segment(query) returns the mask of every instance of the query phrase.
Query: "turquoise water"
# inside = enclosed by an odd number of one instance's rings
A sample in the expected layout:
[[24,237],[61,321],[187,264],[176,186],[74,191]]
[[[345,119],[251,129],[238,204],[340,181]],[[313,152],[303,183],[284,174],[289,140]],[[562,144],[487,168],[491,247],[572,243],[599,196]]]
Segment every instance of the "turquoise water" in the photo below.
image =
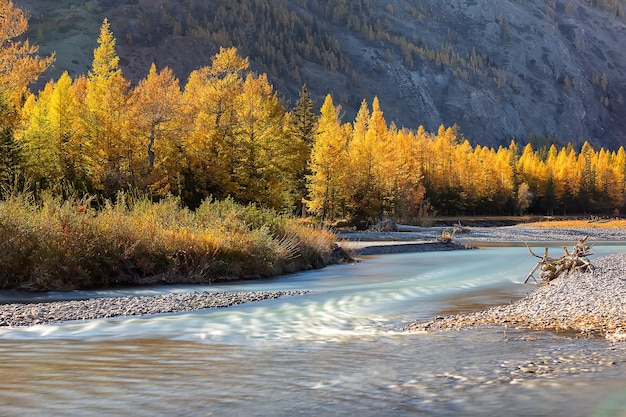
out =
[[[129,295],[190,291],[310,290],[310,294],[263,301],[222,309],[142,317],[107,319],[19,329],[0,329],[0,415],[69,415],[92,416],[128,414],[142,416],[176,415],[193,416],[222,415],[245,416],[342,415],[380,416],[437,415],[536,415],[600,416],[626,415],[626,348],[601,340],[575,339],[545,332],[525,332],[499,328],[418,334],[403,333],[402,326],[416,319],[427,320],[447,312],[461,311],[510,301],[526,294],[533,286],[520,284],[536,262],[524,247],[506,246],[467,251],[402,254],[365,258],[360,262],[266,280],[215,286],[174,286],[71,294],[75,297]],[[540,374],[520,373],[520,367],[530,361],[550,363],[550,371]],[[596,255],[626,250],[626,246],[595,246]],[[4,301],[17,295],[5,292]]]

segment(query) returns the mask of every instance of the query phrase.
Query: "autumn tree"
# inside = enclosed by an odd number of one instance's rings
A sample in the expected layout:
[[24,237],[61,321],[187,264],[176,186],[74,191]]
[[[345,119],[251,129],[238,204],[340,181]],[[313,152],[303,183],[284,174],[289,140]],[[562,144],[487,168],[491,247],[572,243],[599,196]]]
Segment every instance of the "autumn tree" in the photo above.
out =
[[44,58],[38,56],[38,47],[22,37],[28,27],[28,16],[10,0],[0,0],[0,187],[12,186],[15,179],[19,176],[21,169],[20,145],[15,138],[14,131],[19,119],[19,112],[24,101],[28,86],[39,78],[54,61],[54,55]]
[[544,161],[542,161],[534,150],[531,144],[527,144],[524,149],[517,163],[517,170],[520,176],[521,183],[526,183],[533,196],[533,200],[529,209],[534,210],[540,210],[542,200],[545,196],[546,192],[546,187],[548,175],[548,171]]
[[248,72],[249,62],[238,55],[236,48],[221,48],[209,67],[204,67],[191,73],[183,95],[183,100],[189,107],[190,130],[184,139],[183,146],[189,167],[184,171],[186,198],[192,205],[207,197],[223,198],[230,196],[241,203],[253,203],[279,209],[292,207],[296,173],[303,170],[303,165],[308,153],[308,144],[292,140],[292,131],[287,113],[265,74],[258,75]]
[[316,139],[311,156],[311,173],[309,185],[309,198],[307,202],[310,210],[316,213],[322,221],[333,221],[341,214],[343,193],[342,185],[346,174],[347,155],[345,131],[342,127],[339,116],[339,109],[333,103],[332,95],[328,94],[321,108],[316,135]]
[[392,148],[388,154],[389,162],[386,168],[387,188],[387,200],[390,206],[390,215],[399,221],[413,221],[417,219],[419,210],[425,194],[425,189],[423,185],[423,178],[418,159],[419,152],[415,135],[405,129],[398,130],[392,125],[389,133]]
[[580,189],[579,200],[581,204],[581,208],[584,213],[592,212],[597,202],[596,185],[597,176],[595,160],[596,153],[592,146],[586,141],[585,141],[578,156],[577,168],[580,173]]
[[357,224],[370,222],[374,221],[378,212],[374,199],[374,187],[377,181],[374,177],[375,167],[375,150],[372,136],[367,137],[371,115],[367,102],[363,100],[353,123],[352,134],[348,150],[349,156],[348,162],[351,175],[346,176],[345,186],[348,194],[347,206],[351,220]]
[[24,173],[27,180],[34,183],[39,188],[48,188],[57,186],[61,181],[62,174],[59,159],[60,155],[59,142],[50,137],[51,128],[48,113],[51,97],[54,90],[54,82],[50,81],[37,96],[30,94],[22,109],[22,127],[15,133],[21,145],[24,159]]
[[450,214],[458,212],[462,209],[462,190],[459,178],[459,172],[455,169],[454,156],[456,147],[459,141],[458,134],[458,127],[456,126],[446,128],[441,124],[437,133],[427,145],[427,156],[425,169],[425,179],[426,195],[433,205],[439,208],[441,214]]
[[[14,186],[21,171],[20,167],[21,163],[21,156],[20,147],[14,136],[13,128],[9,125],[3,124],[0,128],[0,198]],[[0,120],[6,120],[11,114],[12,110],[7,98],[6,99],[5,94],[0,94]]]
[[577,160],[576,151],[570,146],[560,149],[552,167],[553,175],[555,179],[555,188],[560,204],[559,208],[562,214],[568,214],[578,211],[578,198],[580,191],[580,173],[577,168]]
[[220,52],[213,57],[211,65],[192,71],[184,88],[183,101],[189,105],[188,113],[190,129],[183,141],[183,145],[187,159],[187,166],[184,172],[185,192],[184,199],[193,205],[208,197],[223,198],[236,193],[238,187],[233,177],[234,172],[241,157],[242,149],[236,138],[240,127],[236,106],[244,81],[244,74],[250,65],[248,59],[240,57],[235,48],[220,48]]
[[95,188],[110,196],[117,190],[132,183],[132,171],[133,151],[132,144],[124,143],[122,128],[123,114],[126,108],[126,96],[129,84],[122,74],[115,48],[116,41],[111,31],[108,19],[104,18],[98,39],[98,46],[94,51],[93,65],[87,77],[85,104],[82,127],[87,140],[85,149],[88,153],[90,160],[88,166]]
[[388,128],[378,97],[374,97],[372,104],[372,110],[366,135],[366,142],[369,143],[373,151],[373,170],[371,173],[373,181],[373,186],[371,190],[372,208],[375,212],[375,219],[379,219],[392,211],[391,195],[393,186],[393,176],[394,172],[393,161],[393,150],[391,146],[390,135]]
[[38,46],[30,44],[29,39],[23,39],[23,35],[28,29],[28,16],[10,0],[0,0],[0,94],[7,102],[8,107],[11,111],[2,118],[2,124],[10,123],[11,127],[17,118],[16,110],[20,108],[23,103],[23,98],[29,85],[38,79],[54,61],[54,54],[45,58],[38,56]]
[[236,198],[241,202],[258,204],[277,209],[281,208],[290,192],[289,187],[294,174],[302,167],[302,153],[298,143],[291,140],[287,115],[265,74],[260,75],[248,74],[235,104],[237,117],[240,127],[236,135],[236,141],[240,150],[240,158],[234,162],[236,164],[232,174],[232,182],[237,184]]
[[152,64],[148,74],[129,94],[124,127],[124,136],[129,148],[130,181],[134,187],[158,196],[163,196],[170,192],[180,194],[177,182],[184,168],[183,158],[182,139],[189,129],[185,125],[185,110],[180,85],[172,70],[167,67],[160,71]]

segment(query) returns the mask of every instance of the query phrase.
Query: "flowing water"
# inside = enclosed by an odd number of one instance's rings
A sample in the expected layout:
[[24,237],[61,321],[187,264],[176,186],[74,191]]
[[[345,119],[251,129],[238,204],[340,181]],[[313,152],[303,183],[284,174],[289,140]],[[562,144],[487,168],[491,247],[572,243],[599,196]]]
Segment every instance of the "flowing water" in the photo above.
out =
[[[161,287],[71,294],[75,297],[132,295],[190,291],[310,290],[310,294],[263,301],[221,309],[152,316],[108,319],[24,328],[0,328],[0,416],[106,416],[112,415],[147,416],[416,416],[497,415],[520,416],[626,416],[626,347],[598,339],[583,339],[546,332],[524,332],[499,327],[436,333],[408,334],[401,327],[414,319],[427,320],[444,313],[464,311],[517,299],[533,288],[521,283],[537,261],[523,247],[508,245],[471,251],[399,254],[365,258],[362,262],[265,280],[215,286]],[[600,254],[626,250],[623,246],[596,246],[594,252]],[[8,302],[15,294],[4,293],[0,301]]]

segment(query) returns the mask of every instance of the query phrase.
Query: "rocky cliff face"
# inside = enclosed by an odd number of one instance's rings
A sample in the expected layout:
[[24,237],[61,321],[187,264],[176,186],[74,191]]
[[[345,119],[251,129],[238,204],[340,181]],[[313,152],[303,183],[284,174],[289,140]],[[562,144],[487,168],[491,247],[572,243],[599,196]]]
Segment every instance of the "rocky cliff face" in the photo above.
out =
[[[626,22],[623,11],[626,0],[397,0],[337,0],[326,2],[336,8],[324,11],[315,0],[264,0],[271,7],[283,7],[315,24],[315,28],[337,44],[343,64],[337,68],[306,57],[293,60],[289,73],[264,63],[263,56],[252,56],[253,69],[269,73],[277,89],[293,103],[303,82],[319,103],[329,91],[345,111],[345,121],[351,121],[363,98],[370,100],[377,94],[387,119],[400,126],[414,128],[420,125],[433,132],[441,124],[458,124],[462,133],[474,143],[495,146],[508,143],[511,139],[542,145],[554,141],[579,145],[586,140],[595,145],[614,149],[626,143]],[[124,74],[135,81],[145,76],[151,62],[174,69],[183,82],[190,71],[208,63],[221,43],[218,35],[199,36],[186,29],[200,6],[207,4],[204,20],[211,21],[211,2],[202,1],[144,0],[70,1],[51,2],[29,0],[15,3],[31,11],[31,34],[39,38],[42,52],[56,50],[58,58],[53,78],[66,68],[73,75],[87,72],[102,17],[108,16],[118,40],[118,49]],[[251,45],[259,38],[251,32],[246,38]],[[343,16],[339,11],[341,7],[351,8]],[[282,30],[289,37],[291,28],[283,26]],[[251,46],[239,45],[244,50],[252,50]],[[247,1],[238,0],[239,7]]]
[[411,114],[401,113],[403,117],[419,119],[425,115],[424,124],[430,128],[439,120],[447,125],[457,122],[468,138],[480,143],[494,144],[507,138],[526,139],[530,136],[552,136],[563,142],[570,141],[579,145],[584,140],[612,147],[625,144],[626,114],[624,110],[626,51],[618,45],[626,40],[626,26],[620,17],[592,7],[583,2],[569,1],[567,7],[559,1],[553,9],[543,1],[457,1],[431,2],[433,13],[441,17],[440,22],[425,21],[424,32],[436,34],[432,38],[452,37],[442,28],[452,28],[457,43],[453,45],[461,54],[479,50],[486,62],[475,71],[423,62],[408,74],[391,67],[388,75],[413,88],[430,94],[410,94],[402,100],[419,109]]

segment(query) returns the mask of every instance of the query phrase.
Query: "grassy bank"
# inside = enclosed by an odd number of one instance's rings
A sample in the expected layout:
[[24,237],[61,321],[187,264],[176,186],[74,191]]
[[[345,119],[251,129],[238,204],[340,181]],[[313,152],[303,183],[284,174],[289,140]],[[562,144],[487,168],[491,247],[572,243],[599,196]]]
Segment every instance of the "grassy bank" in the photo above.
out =
[[107,201],[97,204],[89,199],[62,199],[49,196],[36,201],[27,195],[15,195],[0,202],[0,289],[64,290],[161,283],[205,283],[219,280],[270,276],[324,265],[330,261],[335,239],[332,233],[309,226],[271,211],[236,204],[230,200],[218,202],[205,201],[195,212],[182,207],[175,198],[154,203],[144,198],[136,198],[120,194],[115,202]]

